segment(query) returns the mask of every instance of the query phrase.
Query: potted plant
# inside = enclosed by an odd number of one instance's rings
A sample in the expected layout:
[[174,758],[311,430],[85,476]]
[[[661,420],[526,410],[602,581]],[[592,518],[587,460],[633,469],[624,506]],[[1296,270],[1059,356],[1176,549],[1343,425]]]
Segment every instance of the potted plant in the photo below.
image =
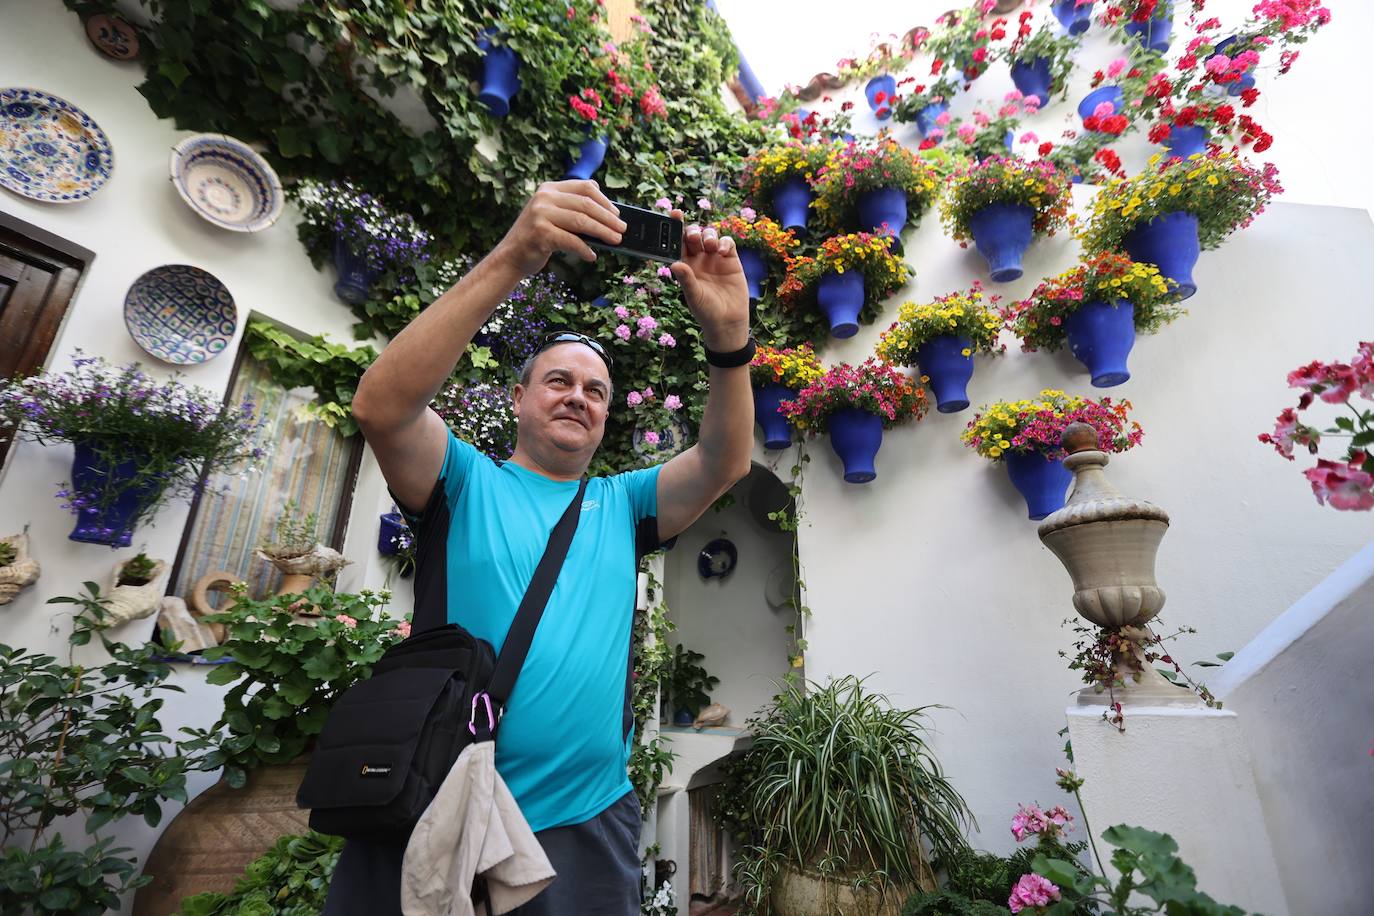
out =
[[[878,358],[893,365],[918,366],[923,384],[928,384],[935,395],[939,412],[947,414],[968,408],[967,384],[973,373],[973,353],[995,354],[1005,352],[1005,345],[998,346],[997,339],[1003,323],[999,314],[987,305],[981,286],[976,283],[967,293],[952,293],[925,304],[905,303],[900,307],[897,320],[880,336],[876,349]],[[998,297],[990,298],[994,305]]]
[[493,116],[503,119],[509,112],[511,98],[519,91],[521,84],[519,73],[521,66],[520,57],[509,46],[502,30],[493,26],[483,29],[476,45],[482,53],[480,90],[477,98]]
[[892,107],[894,103],[897,83],[895,78],[890,74],[884,73],[872,77],[865,86],[865,97],[877,120],[885,120],[892,116]]
[[41,568],[38,562],[29,556],[27,530],[17,534],[0,537],[0,606],[10,603],[20,590],[34,583],[41,575]]
[[1174,282],[1184,300],[1194,294],[1197,288],[1191,273],[1201,250],[1214,250],[1231,233],[1250,224],[1265,208],[1273,196],[1282,192],[1273,163],[1266,163],[1258,169],[1231,152],[1213,151],[1204,156],[1187,160],[1163,160],[1157,153],[1143,173],[1129,179],[1110,182],[1094,197],[1091,214],[1079,233],[1085,251],[1091,254],[1107,251],[1123,251],[1135,261],[1156,265],[1163,276]]
[[835,912],[896,914],[913,890],[934,887],[933,861],[949,861],[967,845],[962,832],[973,822],[969,808],[943,772],[930,747],[926,708],[899,709],[851,675],[821,684],[784,683],[772,704],[751,720],[752,747],[729,763],[720,798],[721,819],[731,827],[740,849],[736,874],[743,885],[745,906],[786,916]]
[[1074,36],[1080,36],[1088,30],[1091,24],[1092,10],[1094,0],[1052,0],[1051,11],[1069,35]]
[[258,546],[257,555],[271,564],[284,575],[278,594],[300,594],[310,588],[316,577],[329,576],[346,565],[346,560],[336,551],[318,542],[316,532],[317,516],[314,512],[302,517],[298,515],[298,508],[294,501],[287,501],[274,524],[271,542]]
[[889,136],[872,143],[852,142],[834,150],[814,180],[815,200],[813,205],[823,223],[835,231],[850,227],[893,238],[892,250],[900,255],[902,250],[901,233],[908,226],[915,226],[934,202],[941,187],[938,174],[918,156]]
[[902,373],[870,357],[858,366],[841,364],[827,371],[823,376],[801,390],[796,399],[782,402],[781,409],[797,428],[813,436],[828,432],[833,449],[843,462],[845,482],[866,484],[877,477],[874,462],[882,441],[883,430],[901,423],[921,419],[927,408],[925,392]]
[[914,122],[924,138],[935,143],[943,133],[944,124],[948,123],[949,101],[957,91],[957,83],[947,79],[939,79],[928,85],[916,84],[910,92],[900,95],[894,109],[894,119],[899,122]]
[[1142,49],[1162,54],[1168,51],[1171,42],[1173,21],[1172,0],[1122,0],[1108,5],[1102,16],[1103,25],[1115,25],[1119,23],[1124,34],[1137,42]]
[[251,398],[231,405],[210,391],[181,383],[179,373],[160,384],[141,371],[139,363],[115,368],[101,358],[85,356],[78,349],[68,372],[47,372],[24,379],[0,381],[0,427],[15,426],[14,437],[43,443],[70,442],[75,447],[71,481],[57,495],[78,518],[71,540],[120,547],[130,545],[134,528],[153,517],[172,498],[188,498],[211,471],[228,472],[261,456],[254,444],[259,428]]
[[1070,182],[1051,162],[1041,159],[1032,162],[992,155],[983,161],[966,165],[952,176],[942,204],[942,218],[954,238],[965,248],[971,238],[988,263],[992,279],[996,282],[1008,282],[1022,276],[1021,257],[1035,235],[1052,234],[1065,223],[1070,199]]
[[772,219],[758,215],[753,208],[743,207],[738,216],[727,216],[713,224],[720,235],[732,237],[735,241],[740,260],[744,271],[751,301],[755,303],[763,298],[763,285],[773,269],[784,267],[799,245],[797,239]]
[[626,396],[629,422],[633,424],[632,448],[643,464],[648,465],[658,463],[687,448],[691,443],[692,430],[687,421],[683,401],[679,395],[669,392],[661,395],[650,385],[642,389],[629,391]]
[[430,405],[455,434],[494,460],[506,460],[513,454],[517,424],[512,409],[510,391],[503,386],[489,382],[452,379],[441,389]]
[[1102,451],[1121,452],[1138,444],[1144,435],[1139,423],[1128,419],[1130,401],[1113,402],[1110,398],[1088,399],[1045,388],[1036,399],[998,402],[980,407],[961,436],[966,445],[993,462],[1005,462],[1012,483],[1026,500],[1030,520],[1039,520],[1062,507],[1073,475],[1061,464],[1065,452],[1059,440],[1065,428],[1072,422],[1085,422],[1097,431]]
[[810,344],[804,343],[794,348],[777,348],[759,344],[750,366],[756,421],[763,432],[765,449],[773,450],[787,448],[792,444],[791,426],[779,407],[784,400],[794,399],[799,391],[822,377],[825,371]]
[[[1351,400],[1357,392],[1364,400],[1374,401],[1374,342],[1361,342],[1354,358],[1348,363],[1315,361],[1288,373],[1289,386],[1303,390],[1296,407],[1285,408],[1276,420],[1274,432],[1261,434],[1258,441],[1272,445],[1279,454],[1291,461],[1298,446],[1316,456],[1323,437],[1346,439],[1344,455],[1336,460],[1320,458],[1315,465],[1304,472],[1319,503],[1343,511],[1368,511],[1374,508],[1374,460],[1371,456],[1371,447],[1374,443],[1374,410],[1357,407]],[[1354,417],[1337,416],[1332,426],[1322,429],[1302,422],[1298,416],[1318,400],[1347,408]]]
[[111,576],[111,587],[108,594],[102,626],[114,626],[132,620],[150,616],[159,611],[163,592],[158,583],[167,568],[167,563],[162,559],[153,560],[142,551],[132,558],[114,564]]
[[1008,63],[1012,80],[1017,89],[1026,97],[1036,97],[1040,107],[1047,105],[1054,94],[1067,91],[1067,78],[1074,68],[1073,56],[1081,43],[1073,37],[1056,35],[1047,24],[1032,33],[1027,20],[1022,25],[1018,35],[1007,48],[1004,56]]
[[320,182],[305,178],[290,191],[301,212],[302,220],[298,227],[300,238],[318,268],[327,257],[332,256],[338,275],[333,291],[345,303],[358,307],[369,299],[373,283],[386,272],[405,273],[413,263],[426,260],[432,239],[408,214],[392,212],[378,198],[347,181]]
[[862,232],[825,239],[814,257],[802,256],[790,261],[787,275],[778,291],[778,298],[787,307],[794,309],[812,301],[828,318],[831,336],[847,339],[857,333],[860,321],[870,324],[878,312],[880,303],[908,281],[911,271],[904,261],[891,253],[892,238]]
[[289,899],[290,912],[323,912],[331,880],[344,844],[344,838],[311,832],[301,835],[283,836],[261,856],[249,863],[231,891],[198,893],[182,900],[177,908],[178,916],[232,916],[254,912],[282,912],[282,903]]
[[[278,595],[255,601],[239,585],[232,609],[205,619],[227,627],[224,643],[204,650],[207,660],[230,659],[207,674],[207,683],[229,687],[219,719],[210,730],[188,729],[190,748],[205,753],[206,769],[224,768],[220,780],[195,799],[166,827],[149,857],[146,870],[155,880],[140,892],[135,908],[148,912],[170,912],[188,895],[209,890],[230,891],[232,876],[272,847],[282,835],[305,833],[308,814],[296,808],[295,795],[306,768],[309,753],[334,701],[353,684],[366,678],[387,649],[409,635],[410,623],[380,615],[390,596],[383,592],[337,593],[319,586],[302,595]],[[305,625],[298,620],[298,607],[313,604],[322,619]],[[214,876],[197,871],[213,861]]]
[[1029,298],[1013,304],[1008,311],[1012,330],[1022,338],[1024,351],[1057,350],[1067,343],[1073,355],[1089,369],[1093,387],[1113,387],[1131,378],[1126,362],[1137,333],[1152,334],[1184,312],[1176,304],[1179,294],[1173,283],[1164,278],[1153,265],[1133,262],[1122,254],[1104,252],[1086,257],[1079,265],[1038,285]]
[[[81,596],[52,598],[48,603],[77,605],[75,624],[69,636],[66,662],[19,647],[0,646],[0,758],[7,762],[0,772],[0,913],[97,914],[120,910],[122,896],[149,880],[138,876],[137,859],[132,849],[115,846],[107,825],[131,816],[158,827],[164,801],[186,801],[186,773],[207,767],[204,758],[188,743],[168,739],[159,718],[172,667],[156,659],[157,646],[132,647],[105,639],[99,630],[105,600],[94,583]],[[98,664],[74,664],[74,647],[88,645],[93,633],[100,635],[108,659]]]
[[668,662],[664,680],[665,693],[664,701],[673,710],[672,723],[681,726],[690,726],[699,712],[711,702],[710,693],[719,685],[719,678],[709,674],[701,664],[706,656],[677,643]]
[[829,144],[793,140],[760,150],[745,160],[741,177],[741,187],[754,209],[769,208],[783,228],[804,237],[807,231],[808,213],[813,195],[810,182],[825,163],[829,153]]

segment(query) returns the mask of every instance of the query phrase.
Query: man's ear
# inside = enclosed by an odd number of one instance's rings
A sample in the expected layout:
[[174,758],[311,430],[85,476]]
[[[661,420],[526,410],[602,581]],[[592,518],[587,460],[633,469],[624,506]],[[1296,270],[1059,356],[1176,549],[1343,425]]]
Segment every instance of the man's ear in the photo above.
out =
[[512,392],[512,408],[514,416],[518,419],[520,414],[520,407],[525,391],[524,386],[517,383]]

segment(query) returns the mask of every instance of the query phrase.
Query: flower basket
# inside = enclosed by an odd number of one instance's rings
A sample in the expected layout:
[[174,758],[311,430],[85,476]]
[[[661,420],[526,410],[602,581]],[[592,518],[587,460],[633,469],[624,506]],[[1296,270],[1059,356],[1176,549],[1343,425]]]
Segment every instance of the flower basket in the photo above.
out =
[[159,611],[164,589],[160,582],[167,568],[165,560],[151,560],[151,567],[141,584],[120,584],[126,569],[140,559],[147,559],[141,555],[133,559],[116,563],[113,567],[109,581],[108,601],[105,607],[105,614],[101,621],[101,627],[111,627],[133,620],[151,616]]
[[1036,97],[1038,108],[1047,105],[1053,95],[1065,90],[1067,79],[1074,67],[1073,57],[1080,43],[1072,37],[1057,34],[1046,24],[1031,34],[1029,21],[1022,21],[1018,36],[1007,49],[1006,54],[1013,82],[1024,97]]
[[815,197],[813,206],[822,222],[834,231],[850,227],[877,234],[893,236],[893,251],[901,252],[900,234],[907,226],[916,226],[938,196],[940,183],[938,174],[916,154],[890,138],[884,138],[874,143],[864,144],[853,142],[835,149],[814,180]]
[[593,134],[589,132],[588,136],[579,143],[577,156],[570,159],[563,177],[567,179],[590,179],[603,164],[608,147],[608,138],[602,134]]
[[1129,10],[1124,27],[1124,33],[1137,41],[1141,47],[1160,54],[1167,52],[1172,40],[1173,13],[1171,0],[1137,0],[1134,10]]
[[189,498],[209,471],[236,469],[261,455],[253,443],[259,431],[251,400],[226,405],[219,394],[181,383],[179,374],[159,384],[142,372],[138,362],[120,368],[76,352],[72,369],[0,383],[0,426],[17,426],[16,438],[47,444],[68,441],[75,446],[71,483],[58,491],[64,507],[78,515],[72,540],[115,546],[129,546],[133,530],[173,498]]
[[797,239],[772,219],[758,215],[752,208],[743,208],[739,216],[728,216],[713,224],[720,235],[734,237],[744,271],[751,301],[756,302],[764,297],[763,287],[771,270],[785,265],[799,245]]
[[957,92],[957,84],[947,79],[941,79],[928,86],[919,84],[912,87],[912,91],[900,96],[894,110],[894,119],[899,122],[914,122],[924,138],[935,143],[943,136],[943,125],[948,122],[948,115],[949,101]]
[[1052,0],[1051,11],[1070,36],[1080,36],[1088,30],[1091,24],[1093,0]]
[[1134,262],[1122,255],[1108,252],[1090,256],[1077,266],[1040,284],[1029,298],[1010,306],[1011,329],[1022,338],[1024,351],[1056,350],[1065,345],[1089,369],[1094,387],[1113,387],[1131,378],[1125,362],[1138,333],[1152,334],[1184,312],[1176,304],[1180,294],[1175,285],[1160,274],[1154,265]]
[[897,424],[920,419],[926,412],[927,404],[924,391],[907,376],[871,357],[858,366],[842,364],[829,370],[819,379],[802,389],[795,400],[783,402],[781,409],[798,428],[813,436],[825,432],[830,433],[832,446],[843,463],[845,482],[866,484],[876,478],[875,459],[882,440],[882,431]]
[[20,590],[34,583],[41,575],[41,565],[29,556],[28,534],[20,533],[0,538],[0,550],[4,551],[5,557],[0,563],[0,605],[11,603]]
[[759,346],[750,365],[756,421],[764,434],[764,449],[775,450],[789,447],[792,443],[792,428],[787,418],[780,408],[783,401],[795,399],[799,391],[821,378],[825,373],[810,344],[803,344],[798,347],[780,349],[764,345]]
[[1154,264],[1166,278],[1173,280],[1185,300],[1197,291],[1191,273],[1200,251],[1216,249],[1233,231],[1248,226],[1282,188],[1277,179],[1277,169],[1269,162],[1259,169],[1228,152],[1214,151],[1203,157],[1163,162],[1160,155],[1151,159],[1151,167],[1134,178],[1110,182],[1094,198],[1091,215],[1079,233],[1085,252],[1124,251],[1135,261]]
[[891,117],[896,90],[896,80],[891,74],[881,74],[869,80],[865,87],[865,96],[870,108],[874,113],[877,120],[885,120]]
[[988,263],[992,279],[996,282],[1007,282],[1022,276],[1021,257],[1035,235],[1052,234],[1066,222],[1070,196],[1070,181],[1051,162],[1042,159],[1032,162],[992,155],[981,162],[965,165],[951,177],[947,193],[942,202],[942,218],[953,237],[965,247],[971,238]]
[[857,233],[832,237],[823,242],[815,257],[800,257],[792,260],[778,295],[785,307],[794,308],[814,302],[828,317],[832,336],[839,338],[852,337],[857,331],[860,323],[871,323],[877,316],[879,304],[909,280],[910,270],[905,262],[891,253],[892,237]]
[[805,236],[812,197],[811,181],[826,161],[831,147],[827,143],[792,141],[758,151],[745,161],[740,186],[755,208],[770,207],[783,228]]
[[876,349],[879,358],[894,365],[919,366],[922,383],[927,384],[935,395],[939,413],[955,412],[968,408],[967,385],[973,373],[972,355],[976,352],[991,354],[1005,352],[1005,345],[998,346],[997,339],[1003,324],[1001,317],[986,305],[982,288],[975,284],[968,293],[952,293],[925,304],[904,303],[899,310],[898,319],[880,336]]
[[1046,388],[1036,399],[994,403],[980,408],[961,435],[965,444],[989,460],[1006,462],[1010,480],[1026,500],[1029,518],[1039,520],[1062,507],[1072,476],[1061,464],[1065,449],[1059,444],[1062,432],[1072,422],[1084,422],[1095,428],[1102,451],[1121,452],[1138,444],[1144,435],[1139,423],[1127,419],[1131,404],[1125,400],[1114,402],[1110,398],[1090,399],[1067,395],[1061,391]]

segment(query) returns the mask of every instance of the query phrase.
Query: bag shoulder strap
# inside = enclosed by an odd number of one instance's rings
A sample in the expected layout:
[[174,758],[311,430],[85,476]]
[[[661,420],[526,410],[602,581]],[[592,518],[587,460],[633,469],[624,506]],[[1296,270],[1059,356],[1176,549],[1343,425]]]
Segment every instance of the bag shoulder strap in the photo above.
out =
[[580,482],[575,496],[551,532],[548,543],[517,611],[498,658],[487,693],[499,711],[503,710],[531,645],[533,637],[560,572],[576,530],[588,481],[584,476]]

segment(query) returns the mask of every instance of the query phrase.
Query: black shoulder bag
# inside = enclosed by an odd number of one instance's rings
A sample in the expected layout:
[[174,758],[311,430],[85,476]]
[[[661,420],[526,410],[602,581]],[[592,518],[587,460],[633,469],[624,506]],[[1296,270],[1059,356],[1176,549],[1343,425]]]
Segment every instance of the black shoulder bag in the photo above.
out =
[[444,600],[418,601],[412,636],[386,652],[374,667],[371,677],[347,689],[334,705],[319,736],[305,777],[297,795],[297,806],[311,809],[309,826],[318,832],[373,842],[398,842],[407,838],[463,749],[473,743],[492,739],[574,536],[587,483],[586,478],[553,530],[497,659],[491,645],[457,624],[444,624]]

